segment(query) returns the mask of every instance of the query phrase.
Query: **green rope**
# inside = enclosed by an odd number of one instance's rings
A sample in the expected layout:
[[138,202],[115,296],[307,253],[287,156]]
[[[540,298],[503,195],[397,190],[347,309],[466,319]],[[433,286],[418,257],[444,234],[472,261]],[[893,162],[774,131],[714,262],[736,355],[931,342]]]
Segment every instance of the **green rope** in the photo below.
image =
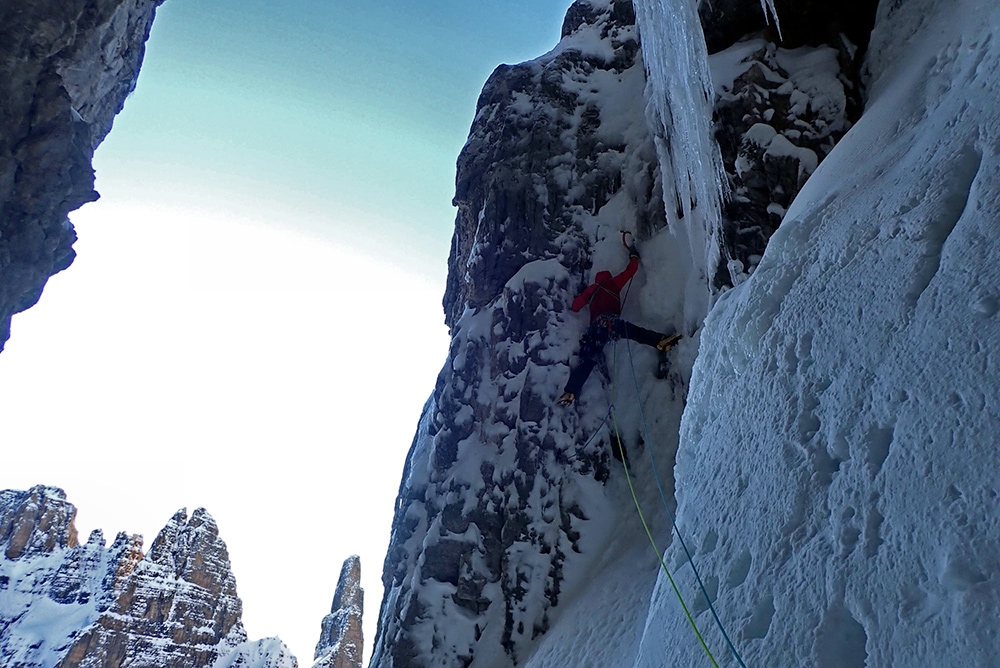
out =
[[626,475],[626,479],[640,520],[662,568],[668,579],[689,623],[710,661],[715,668],[720,668],[699,629],[677,585],[664,560],[663,555],[657,545],[643,513],[629,472],[624,445],[617,419],[617,413],[614,407],[617,391],[614,379],[614,371],[617,367],[617,345],[614,345],[611,386],[612,400],[609,408],[615,433],[622,456],[622,462]]
[[717,625],[734,657],[742,668],[747,668],[741,656],[729,636],[717,612],[693,559],[692,555],[682,534],[675,515],[670,508],[658,472],[653,452],[654,448],[644,410],[632,353],[627,337],[625,343],[628,354],[632,378],[647,445],[647,449],[652,467],[653,476],[659,492],[663,507],[666,511],[674,531],[691,567],[706,603]]

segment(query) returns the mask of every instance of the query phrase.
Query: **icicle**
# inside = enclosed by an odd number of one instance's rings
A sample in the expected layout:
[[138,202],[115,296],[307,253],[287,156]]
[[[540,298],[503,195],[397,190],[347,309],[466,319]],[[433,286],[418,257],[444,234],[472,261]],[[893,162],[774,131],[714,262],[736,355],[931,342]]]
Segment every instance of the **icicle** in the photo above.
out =
[[780,23],[777,11],[773,0],[760,0],[763,13],[764,13],[765,21],[770,22],[768,15],[772,19],[777,30],[779,39],[780,41],[782,38]]
[[692,325],[706,314],[712,295],[711,283],[720,262],[722,203],[728,192],[728,185],[713,127],[714,93],[709,70],[707,49],[696,7],[697,0],[634,0],[647,76],[646,90],[647,120],[656,145],[663,184],[663,195],[669,226],[675,235],[687,237],[692,258],[691,277],[700,286],[693,291],[689,288],[685,308],[687,321]]

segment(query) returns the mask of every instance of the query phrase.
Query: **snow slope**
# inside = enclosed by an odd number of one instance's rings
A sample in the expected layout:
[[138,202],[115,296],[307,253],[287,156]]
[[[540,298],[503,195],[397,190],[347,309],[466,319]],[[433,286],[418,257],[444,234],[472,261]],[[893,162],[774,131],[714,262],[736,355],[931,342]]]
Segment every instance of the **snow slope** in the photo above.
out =
[[[701,570],[719,581],[716,605],[747,665],[834,668],[885,666],[996,666],[1000,637],[1000,502],[995,449],[1000,426],[998,375],[1000,276],[995,226],[1000,198],[1000,6],[975,0],[897,0],[882,3],[871,45],[869,97],[864,115],[805,184],[750,280],[722,296],[706,321],[683,422],[676,471],[679,523],[694,545],[707,545],[695,556]],[[649,612],[637,667],[710,665],[662,581]],[[706,613],[696,618],[721,665],[735,665]],[[694,591],[688,567],[679,569],[684,590]]]

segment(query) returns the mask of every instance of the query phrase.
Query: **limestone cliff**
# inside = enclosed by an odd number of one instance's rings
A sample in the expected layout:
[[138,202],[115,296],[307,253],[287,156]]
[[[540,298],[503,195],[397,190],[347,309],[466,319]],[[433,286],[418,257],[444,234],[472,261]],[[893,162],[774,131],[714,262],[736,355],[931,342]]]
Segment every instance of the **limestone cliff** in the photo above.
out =
[[5,0],[0,3],[0,350],[9,337],[11,316],[37,303],[48,277],[68,267],[73,260],[75,234],[66,214],[97,198],[91,161],[94,151],[110,130],[115,115],[120,111],[129,92],[134,89],[149,32],[159,0]]
[[320,639],[315,649],[315,662],[312,668],[360,668],[362,664],[363,646],[362,620],[363,610],[363,590],[360,585],[361,570],[360,557],[353,556],[344,561],[334,596],[330,614],[323,618],[321,625],[322,629]]
[[141,536],[120,533],[108,548],[100,531],[93,532],[86,544],[78,544],[73,521],[76,511],[60,489],[38,486],[26,492],[0,491],[0,546],[5,550],[0,565],[0,654],[20,668],[55,666],[60,668],[130,666],[171,667],[244,665],[252,657],[255,665],[288,668],[297,664],[280,641],[248,642],[240,619],[242,608],[225,545],[211,516],[200,508],[189,517],[182,509],[170,520],[144,555]]

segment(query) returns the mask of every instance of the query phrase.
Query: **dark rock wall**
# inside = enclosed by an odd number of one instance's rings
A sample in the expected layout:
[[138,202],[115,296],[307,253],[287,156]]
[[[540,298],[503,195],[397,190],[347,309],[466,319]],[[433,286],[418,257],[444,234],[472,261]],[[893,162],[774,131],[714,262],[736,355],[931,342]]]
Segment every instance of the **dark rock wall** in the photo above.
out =
[[73,260],[75,233],[67,217],[68,213],[97,198],[91,162],[94,150],[110,130],[113,120],[136,81],[155,10],[162,0],[1,0],[0,5],[0,350],[9,336],[11,316],[37,303],[48,277],[68,267]]
[[[860,116],[864,102],[864,59],[879,0],[853,0],[843,3],[776,1],[781,27],[780,39],[775,26],[766,24],[759,3],[738,0],[701,3],[700,12],[710,52],[718,53],[743,40],[756,40],[747,61],[752,64],[721,94],[716,104],[717,136],[733,197],[725,204],[722,241],[725,255],[740,263],[736,268],[721,266],[714,287],[725,288],[754,269],[786,209],[814,169]],[[819,101],[809,84],[816,71],[788,71],[788,63],[797,60],[790,49],[805,49],[813,53],[826,52],[812,60],[827,60],[834,65],[828,69],[836,79],[827,82],[829,89]]]
[[[716,132],[732,194],[724,209],[722,238],[729,256],[740,264],[735,268],[721,268],[716,278],[716,288],[732,285],[733,276],[743,278],[755,269],[771,236],[781,223],[785,211],[811,174],[851,126],[850,116],[852,95],[858,86],[846,78],[837,62],[837,51],[830,47],[810,50],[807,66],[803,67],[804,58],[763,39],[743,43],[753,51],[747,58],[748,67],[716,101]],[[820,97],[813,88],[818,80],[824,91]]]
[[713,53],[726,48],[748,35],[763,33],[771,41],[780,42],[782,47],[791,48],[835,44],[844,34],[852,43],[865,47],[874,25],[878,0],[844,0],[840,2],[825,2],[821,0],[775,0],[774,4],[779,18],[781,33],[779,40],[777,27],[770,16],[765,18],[760,2],[753,0],[705,0],[699,3],[699,11],[709,52]]

